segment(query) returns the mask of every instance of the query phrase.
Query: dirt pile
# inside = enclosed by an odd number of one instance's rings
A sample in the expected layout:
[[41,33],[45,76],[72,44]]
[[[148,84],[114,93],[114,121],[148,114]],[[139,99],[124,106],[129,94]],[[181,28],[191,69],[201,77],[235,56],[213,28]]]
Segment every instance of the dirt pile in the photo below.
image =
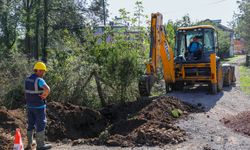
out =
[[82,107],[70,104],[69,103],[63,104],[56,102],[50,102],[47,106],[48,125],[47,132],[47,136],[50,141],[55,141],[65,139],[65,138],[75,140],[75,139],[96,137],[106,126],[106,120],[99,112],[92,109],[86,107]]
[[[133,102],[129,102],[117,105],[110,105],[98,111],[85,107],[73,105],[68,103],[64,104],[56,102],[51,102],[47,104],[47,114],[48,120],[46,134],[49,141],[55,141],[57,142],[74,140],[73,144],[89,143],[90,144],[117,146],[137,146],[146,145],[151,146],[158,145],[162,145],[170,143],[178,143],[185,140],[185,132],[178,127],[174,125],[177,118],[173,118],[171,111],[175,109],[180,109],[183,113],[180,117],[184,117],[187,113],[195,111],[192,107],[185,104],[173,97],[162,97],[156,99],[138,100]],[[13,110],[1,109],[0,107],[0,149],[11,149],[13,145],[13,141],[14,133],[16,128],[21,128],[24,141],[26,140],[26,115],[24,110],[20,109]]]
[[11,149],[13,148],[13,138],[15,133],[15,129],[18,128],[22,129],[21,132],[22,138],[24,143],[26,143],[26,129],[26,121],[24,116],[25,112],[24,110],[20,109],[12,110],[8,110],[4,107],[1,107],[0,110],[0,150]]
[[234,116],[231,116],[224,118],[221,120],[220,121],[224,123],[227,127],[232,129],[236,132],[237,132],[250,136],[250,111],[247,111],[240,113]]
[[[70,104],[63,104],[56,102],[48,102],[47,114],[48,122],[46,132],[47,137],[49,141],[59,141],[65,139],[70,139],[74,140],[80,138],[89,138],[98,136],[101,131],[103,131],[106,126],[106,119],[97,111],[84,107],[77,106]],[[4,107],[0,107],[0,150],[5,149],[13,149],[13,141],[16,127],[21,129],[22,138],[24,143],[27,144],[26,133],[27,135],[26,129],[27,123],[25,109],[8,110]]]
[[[162,145],[170,143],[174,144],[181,142],[185,140],[185,132],[178,127],[174,125],[176,118],[172,117],[171,111],[175,109],[181,109],[184,113],[184,117],[188,112],[195,111],[192,107],[185,104],[181,102],[177,99],[173,97],[163,97],[152,101],[150,100],[131,102],[123,105],[110,107],[107,112],[107,108],[101,111],[103,115],[108,118],[112,118],[111,121],[117,120],[108,128],[107,137],[100,137],[105,138],[104,143],[105,144],[113,146],[137,146],[146,145],[151,146],[158,145]],[[103,141],[99,136],[99,140]]]

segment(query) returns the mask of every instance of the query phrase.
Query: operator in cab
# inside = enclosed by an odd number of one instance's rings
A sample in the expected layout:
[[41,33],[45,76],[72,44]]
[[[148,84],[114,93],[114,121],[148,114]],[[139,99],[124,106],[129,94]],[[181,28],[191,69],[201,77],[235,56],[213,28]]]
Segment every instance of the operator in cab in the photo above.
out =
[[194,58],[196,60],[200,59],[202,55],[202,43],[200,41],[200,36],[197,36],[193,37],[193,39],[190,43],[188,48],[189,54],[191,54]]

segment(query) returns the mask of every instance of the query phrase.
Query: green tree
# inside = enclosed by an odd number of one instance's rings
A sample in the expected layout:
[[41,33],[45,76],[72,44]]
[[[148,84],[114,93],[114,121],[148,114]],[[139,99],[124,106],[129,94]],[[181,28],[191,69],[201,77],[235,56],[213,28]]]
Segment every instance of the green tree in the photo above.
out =
[[[120,34],[116,32],[113,36],[115,42],[111,43],[103,43],[95,48],[95,51],[98,50],[93,56],[97,56],[96,59],[98,59],[99,64],[98,65],[100,76],[104,82],[105,89],[108,101],[113,101],[116,99],[118,99],[120,103],[125,101],[129,98],[134,99],[137,94],[136,91],[137,86],[133,86],[137,81],[138,74],[140,69],[138,64],[139,50],[135,46],[137,41],[132,40],[128,40],[126,34]],[[98,57],[99,55],[104,57]]]
[[90,12],[91,10],[94,15],[94,17],[93,17],[96,23],[97,22],[106,22],[108,17],[109,17],[108,13],[108,9],[107,8],[108,4],[106,0],[93,0],[91,3],[90,7],[89,8]]
[[238,7],[240,11],[238,14],[235,14],[235,21],[236,19],[235,23],[234,21],[235,27],[236,34],[238,38],[241,37],[245,39],[246,43],[246,45],[249,52],[250,50],[250,18],[250,0],[240,0],[242,1],[237,1],[238,5]]
[[229,42],[231,42],[230,39],[230,33],[228,32],[223,31],[219,29],[217,29],[218,33],[218,38],[219,48],[218,55],[222,58],[228,57],[231,43]]
[[167,39],[170,44],[171,47],[174,48],[175,42],[175,34],[174,25],[173,21],[169,20],[167,24],[166,26],[165,24],[166,35],[167,33]]
[[4,0],[0,2],[0,48],[0,56],[5,57],[10,55],[11,54],[11,50],[13,50],[15,42],[16,42],[16,38],[18,34],[17,30],[18,24],[20,20],[20,2],[19,0],[13,1],[15,0]]
[[120,9],[119,10],[121,20],[122,18],[123,23],[127,25],[131,20],[130,16],[129,18],[130,12],[126,11],[126,9],[124,8]]
[[[4,26],[5,21],[1,20],[0,25],[0,54],[6,54],[11,51],[4,47],[6,35],[4,31],[4,27],[8,27],[7,33],[12,36],[10,41],[15,43],[10,47],[17,50],[10,53],[8,58],[0,59],[0,83],[5,85],[0,90],[0,104],[5,99],[6,105],[12,106],[12,102],[19,99],[23,99],[23,82],[26,75],[32,73],[32,65],[36,61],[27,56],[33,56],[37,59],[41,58],[42,50],[46,49],[48,53],[47,58],[47,63],[49,71],[45,78],[53,91],[49,98],[52,100],[66,102],[93,107],[100,107],[112,102],[123,102],[127,100],[134,100],[138,94],[137,85],[137,79],[144,68],[142,55],[144,55],[148,40],[145,28],[141,27],[139,34],[130,34],[129,28],[119,30],[108,28],[103,35],[96,36],[92,28],[98,17],[89,7],[84,1],[64,0],[55,0],[51,1],[45,0],[27,0],[17,1],[15,5],[14,1],[9,1],[12,7],[8,7],[7,3],[0,3],[1,8],[0,13],[7,13],[8,24]],[[121,13],[124,22],[131,24],[132,20],[128,15],[130,13],[124,9]],[[111,37],[112,42],[105,42],[107,37]],[[11,26],[15,27],[10,31]],[[16,35],[12,34],[16,31]]]
[[35,5],[35,0],[23,0],[23,6],[24,12],[23,16],[24,22],[23,21],[25,28],[25,49],[32,57],[32,55],[34,52],[32,49],[32,44],[31,46],[32,41],[32,37],[34,37],[34,27],[33,29],[34,23],[34,19],[35,15],[34,17]]
[[140,27],[141,26],[142,20],[140,19],[145,18],[145,15],[143,13],[144,9],[143,11],[144,8],[142,4],[142,1],[136,1],[135,6],[136,4],[135,9],[134,15],[136,20],[135,21],[137,22],[137,26]]
[[176,31],[178,29],[176,28],[182,27],[186,27],[194,25],[193,24],[191,21],[189,14],[187,14],[183,16],[181,20],[177,20],[174,24],[175,28]]

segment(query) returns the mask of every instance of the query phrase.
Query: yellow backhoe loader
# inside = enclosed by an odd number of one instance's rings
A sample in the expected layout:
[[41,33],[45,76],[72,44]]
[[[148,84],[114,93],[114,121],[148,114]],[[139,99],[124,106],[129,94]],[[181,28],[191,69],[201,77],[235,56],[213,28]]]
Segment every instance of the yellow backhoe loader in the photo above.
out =
[[153,13],[151,16],[151,32],[150,55],[149,53],[150,61],[146,65],[146,71],[144,75],[140,78],[139,83],[139,91],[141,96],[149,96],[152,87],[154,83],[157,79],[157,72],[159,69],[160,62],[162,62],[163,75],[165,82],[166,88],[166,92],[173,90],[177,90],[181,89],[186,85],[193,84],[199,82],[207,83],[212,94],[216,94],[217,92],[222,90],[223,84],[230,85],[235,81],[234,66],[227,64],[222,65],[220,59],[216,54],[219,50],[218,43],[218,38],[216,30],[213,26],[209,25],[204,25],[188,27],[182,27],[177,30],[175,41],[175,46],[174,51],[170,46],[167,40],[166,36],[165,29],[162,22],[163,18],[162,14],[158,13]]

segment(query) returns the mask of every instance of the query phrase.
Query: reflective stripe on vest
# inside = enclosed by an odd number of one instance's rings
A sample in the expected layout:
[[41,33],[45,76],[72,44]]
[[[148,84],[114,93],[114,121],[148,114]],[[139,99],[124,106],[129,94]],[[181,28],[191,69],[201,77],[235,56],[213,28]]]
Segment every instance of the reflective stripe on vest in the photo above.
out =
[[43,90],[38,90],[38,79],[39,79],[41,78],[36,78],[34,83],[34,80],[30,79],[26,79],[26,81],[33,82],[34,84],[35,91],[34,89],[34,91],[32,90],[25,90],[25,93],[32,94],[40,94],[44,92]]
[[25,89],[25,93],[32,94],[39,94],[43,93],[43,90],[38,91],[26,90]]

